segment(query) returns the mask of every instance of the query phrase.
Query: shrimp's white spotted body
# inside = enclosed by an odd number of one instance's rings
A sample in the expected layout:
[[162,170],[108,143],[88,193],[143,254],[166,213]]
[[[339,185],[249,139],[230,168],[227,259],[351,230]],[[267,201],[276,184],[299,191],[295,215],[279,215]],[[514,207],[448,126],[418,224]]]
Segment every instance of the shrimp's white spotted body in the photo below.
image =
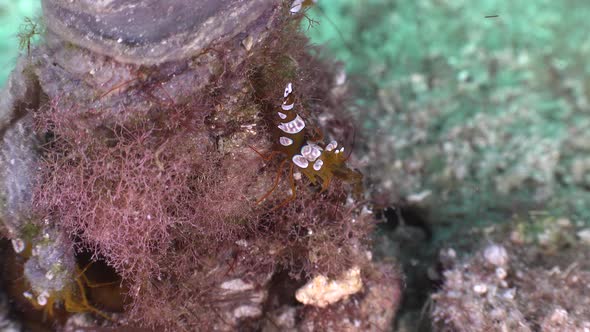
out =
[[283,134],[279,136],[279,145],[286,148],[296,147],[294,149],[290,149],[291,159],[294,165],[302,169],[307,169],[311,163],[313,171],[318,172],[321,170],[325,162],[322,158],[322,154],[326,151],[337,154],[342,152],[343,148],[338,149],[338,145],[337,141],[332,141],[324,147],[316,142],[304,140],[305,134],[304,130],[306,127],[305,121],[294,110],[293,83],[288,83],[284,90],[284,99],[281,107],[281,111],[277,112],[280,121],[277,127],[281,130]]
[[317,144],[314,144],[309,142],[304,146],[303,146],[301,150],[301,154],[308,160],[311,162],[315,161],[315,160],[321,156],[322,150]]
[[318,171],[322,168],[323,164],[323,162],[320,158],[318,161],[317,159],[313,166],[313,169],[317,171]]
[[337,146],[338,145],[337,141],[333,140],[335,141],[332,141],[327,145],[325,149],[326,151],[330,151],[334,150]]
[[286,87],[285,86],[284,94],[284,98],[286,98],[291,94],[293,90],[292,89],[292,83],[288,83]]
[[278,125],[278,128],[284,132],[288,134],[296,134],[302,131],[305,127],[305,123],[302,118],[298,115],[297,114],[296,118],[286,123],[282,123]]
[[[313,185],[321,185],[321,191],[326,191],[331,181],[335,177],[354,184],[355,193],[359,195],[362,191],[362,174],[346,166],[347,157],[343,155],[344,147],[339,147],[337,141],[332,141],[327,145],[317,137],[317,133],[308,131],[306,122],[295,110],[295,100],[292,83],[288,83],[284,89],[283,100],[280,110],[274,111],[278,120],[273,153],[277,152],[286,157],[280,164],[274,186],[261,198],[257,201],[258,205],[267,198],[277,188],[282,168],[287,161],[289,165],[289,174],[291,182],[291,195],[280,204],[277,208],[296,198],[295,180],[300,180],[303,174]],[[294,1],[292,9],[298,11],[307,6],[311,5],[314,1],[310,0]]]
[[289,146],[293,144],[293,140],[292,139],[287,137],[281,136],[279,140],[280,144],[283,146]]
[[293,156],[292,160],[295,165],[303,169],[307,168],[309,164],[309,162],[306,158],[301,155],[297,154],[298,155]]

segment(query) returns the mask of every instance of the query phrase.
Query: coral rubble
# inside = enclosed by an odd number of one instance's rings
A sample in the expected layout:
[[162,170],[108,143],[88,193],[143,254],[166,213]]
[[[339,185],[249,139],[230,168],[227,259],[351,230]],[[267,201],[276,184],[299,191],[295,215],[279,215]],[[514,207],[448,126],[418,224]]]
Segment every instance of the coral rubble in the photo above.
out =
[[590,281],[587,244],[577,241],[567,248],[561,247],[557,253],[550,246],[540,247],[534,243],[521,242],[521,238],[515,236],[510,240],[488,245],[471,257],[462,260],[452,259],[445,259],[444,283],[439,291],[431,296],[434,303],[432,313],[435,329],[442,331],[580,331],[590,329],[590,316],[588,298],[590,294],[587,286]]

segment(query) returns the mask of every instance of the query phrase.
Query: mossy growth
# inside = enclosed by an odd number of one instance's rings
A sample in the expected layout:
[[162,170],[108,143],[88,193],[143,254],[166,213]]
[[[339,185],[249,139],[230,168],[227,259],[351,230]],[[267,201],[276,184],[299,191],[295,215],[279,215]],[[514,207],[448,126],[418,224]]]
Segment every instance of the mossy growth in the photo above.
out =
[[17,34],[17,37],[19,41],[19,48],[22,50],[26,50],[28,55],[30,54],[31,46],[33,43],[37,41],[39,37],[42,33],[44,28],[40,23],[40,19],[35,20],[29,17],[25,17],[24,21],[21,25]]
[[533,211],[526,217],[516,218],[511,224],[515,228],[511,236],[514,241],[537,245],[547,251],[555,252],[563,248],[571,246],[577,243],[575,232],[576,228],[574,224],[567,218],[555,216],[546,211]]
[[39,224],[32,220],[27,220],[29,221],[24,222],[21,227],[19,231],[20,235],[25,242],[30,243],[41,234],[41,227]]

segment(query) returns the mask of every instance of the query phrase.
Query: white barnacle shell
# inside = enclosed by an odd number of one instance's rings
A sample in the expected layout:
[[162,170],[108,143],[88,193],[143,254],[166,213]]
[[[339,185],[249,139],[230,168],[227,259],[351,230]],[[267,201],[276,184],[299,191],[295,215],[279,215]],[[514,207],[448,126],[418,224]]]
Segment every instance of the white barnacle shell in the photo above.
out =
[[302,148],[301,153],[305,158],[311,162],[315,161],[316,159],[320,157],[322,150],[318,145],[312,143],[308,143]]
[[325,149],[326,151],[330,151],[334,150],[337,146],[338,145],[337,141],[334,140],[332,141],[327,145]]
[[307,168],[309,164],[308,160],[304,157],[303,156],[298,154],[299,155],[294,155],[292,158],[293,163],[297,166],[301,168]]

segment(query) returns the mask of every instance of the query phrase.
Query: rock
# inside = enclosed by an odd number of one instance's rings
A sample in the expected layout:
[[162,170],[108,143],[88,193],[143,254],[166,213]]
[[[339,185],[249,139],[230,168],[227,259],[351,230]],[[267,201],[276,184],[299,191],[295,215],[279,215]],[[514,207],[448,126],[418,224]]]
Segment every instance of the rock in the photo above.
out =
[[487,247],[486,247],[483,254],[487,262],[495,266],[504,266],[508,263],[509,259],[508,254],[506,250],[503,246],[493,244]]
[[62,292],[72,281],[76,268],[73,251],[68,241],[58,230],[48,228],[44,234],[43,240],[33,246],[31,257],[26,261],[23,273],[37,299],[37,303],[41,305],[45,304],[49,295]]
[[561,252],[557,262],[553,262],[549,256],[546,263],[538,259],[538,248],[534,245],[512,244],[508,238],[505,243],[488,246],[479,253],[467,258],[462,262],[444,272],[445,279],[441,289],[432,296],[434,303],[432,314],[434,330],[443,331],[581,331],[590,327],[590,314],[588,297],[589,293],[587,285],[590,281],[590,272],[587,268],[588,253],[583,246],[574,247]]
[[331,331],[338,332],[343,331],[358,332],[373,331],[378,332],[391,330],[393,318],[401,301],[401,295],[402,283],[400,274],[391,267],[380,263],[365,266],[363,275],[365,276],[363,291],[327,307],[323,308],[316,306],[303,306],[299,315],[301,317],[296,331]]
[[322,275],[316,276],[296,292],[296,299],[303,304],[315,306],[323,308],[339,301],[345,299],[361,290],[363,286],[360,270],[358,267],[353,267],[344,273],[337,279],[331,280]]

